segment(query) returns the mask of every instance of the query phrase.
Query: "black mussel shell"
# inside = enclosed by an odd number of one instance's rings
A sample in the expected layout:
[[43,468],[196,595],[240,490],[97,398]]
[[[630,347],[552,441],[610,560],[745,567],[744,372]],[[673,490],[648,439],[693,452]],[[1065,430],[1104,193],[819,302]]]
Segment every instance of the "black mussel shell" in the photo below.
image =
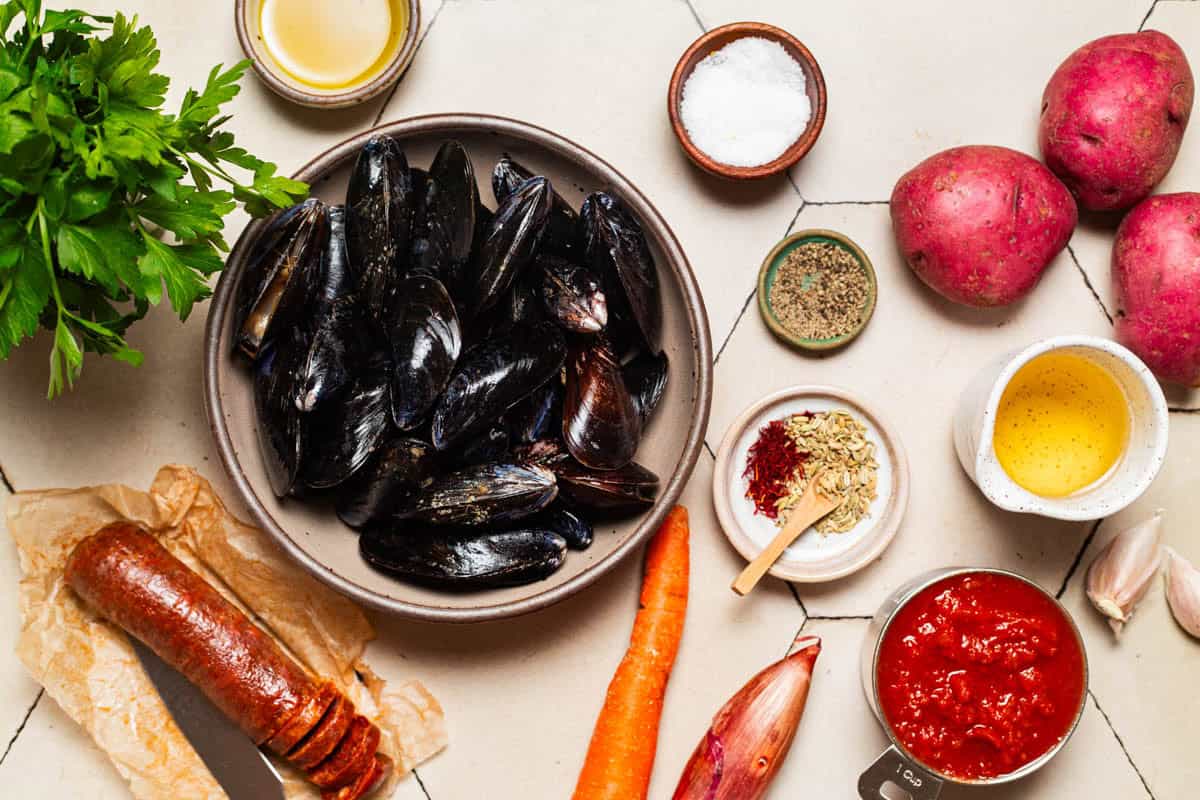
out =
[[292,493],[298,483],[304,446],[304,426],[303,415],[296,403],[296,377],[306,356],[304,332],[297,328],[291,328],[265,346],[255,367],[254,382],[254,397],[257,423],[256,430],[269,482],[276,496],[282,498]]
[[[543,249],[566,258],[574,257],[581,248],[578,242],[578,214],[564,198],[555,191],[553,193],[551,210],[544,239],[542,243]],[[502,203],[524,182],[536,176],[531,170],[505,155],[499,161],[493,171],[492,181],[493,193],[498,203]]]
[[345,207],[341,205],[328,206],[329,229],[330,229],[328,244],[322,257],[317,299],[318,307],[315,313],[322,314],[340,299],[354,295],[354,287],[349,269],[345,231]]
[[456,459],[457,463],[463,466],[475,465],[504,460],[510,448],[511,438],[508,430],[503,425],[497,424],[466,443],[458,454]]
[[589,341],[585,340],[574,343],[566,370],[566,387],[562,425],[563,439],[571,455],[584,466],[598,470],[614,470],[629,464],[635,456],[641,435],[641,420],[633,398],[625,384],[621,366],[608,343],[602,336]]
[[502,204],[522,184],[534,175],[531,171],[520,165],[508,156],[504,154],[494,167],[492,175],[492,187],[494,198],[498,204]]
[[493,212],[480,203],[476,208],[475,217],[475,229],[470,254],[464,262],[451,262],[443,271],[445,285],[455,303],[469,340],[474,341],[469,334],[479,331],[486,332],[489,322],[485,319],[477,319],[474,314],[475,288],[478,284],[482,246],[494,217]]
[[306,201],[283,222],[265,233],[270,240],[257,257],[249,262],[240,283],[237,324],[236,347],[251,359],[257,359],[259,352],[275,331],[308,321],[319,285],[322,258],[329,240],[329,219],[326,206],[318,200],[311,199]]
[[533,514],[545,507],[558,495],[554,473],[543,467],[499,462],[468,467],[439,477],[413,500],[405,510],[397,515],[397,519],[434,524],[472,526],[502,524]]
[[505,335],[515,327],[520,326],[529,327],[548,320],[541,298],[541,279],[539,271],[531,266],[518,277],[499,303],[481,315],[470,319],[470,337],[473,344],[496,336]]
[[462,333],[456,309],[445,287],[434,277],[415,275],[404,279],[399,285],[396,303],[388,328],[392,359],[391,410],[393,421],[400,430],[410,430],[418,426],[433,407],[449,381],[462,348]]
[[599,282],[589,271],[556,256],[544,255],[537,258],[535,265],[542,281],[541,294],[544,307],[549,316],[567,331],[583,334],[594,334],[603,330],[608,322],[607,302]]
[[587,264],[602,282],[611,309],[628,310],[645,349],[656,352],[662,317],[661,299],[656,266],[641,227],[633,215],[615,197],[603,192],[595,192],[585,200],[581,214],[581,226]]
[[427,531],[415,532],[408,530],[396,533],[379,529],[367,531],[360,538],[360,551],[365,561],[374,568],[406,581],[441,589],[460,590],[523,585],[545,579],[558,570],[565,561],[567,543],[560,535],[548,530],[524,528],[510,531],[482,533]]
[[653,472],[633,462],[618,470],[598,471],[588,469],[571,460],[561,460],[548,464],[554,470],[562,494],[574,504],[584,509],[614,515],[634,514],[650,508],[656,499],[659,488],[659,479]]
[[524,444],[520,444],[513,448],[510,454],[511,459],[518,463],[545,466],[553,469],[556,464],[571,460],[570,456],[561,440],[556,438],[547,438]]
[[540,388],[513,406],[505,417],[509,432],[513,441],[519,444],[530,443],[540,439],[559,435],[561,425],[564,391],[563,382],[553,377]]
[[298,409],[306,413],[322,410],[340,401],[355,379],[361,360],[369,345],[364,336],[364,323],[362,312],[353,296],[346,296],[336,301],[316,323],[316,327],[311,336],[291,341],[288,346],[304,348],[306,354],[300,359],[295,384],[295,402]]
[[449,383],[434,410],[431,434],[433,444],[440,450],[447,450],[494,423],[513,405],[536,390],[559,372],[566,355],[566,346],[562,333],[552,324],[545,323],[531,328],[518,327],[484,341],[463,354]]
[[428,443],[412,438],[395,438],[379,448],[372,459],[339,489],[336,507],[338,515],[347,525],[357,528],[386,521],[402,510],[418,493],[428,488],[437,473],[438,461],[436,453]]
[[475,235],[476,215],[479,204],[479,195],[471,160],[461,143],[451,140],[441,145],[429,170],[429,183],[424,204],[427,230],[430,238],[439,242],[451,262],[465,262],[470,255]]
[[346,202],[346,234],[350,267],[363,303],[375,318],[382,319],[393,300],[399,280],[407,270],[406,259],[409,253],[412,222],[416,200],[411,174],[404,152],[396,141],[387,136],[375,136],[369,140],[360,153],[351,176]]
[[644,427],[651,417],[665,393],[669,374],[669,361],[665,351],[655,355],[643,351],[622,368],[626,384],[634,400]]
[[527,521],[530,526],[548,529],[557,533],[565,539],[569,548],[575,550],[585,550],[592,544],[594,537],[594,529],[590,521],[571,507],[560,497],[545,510]]
[[[314,207],[321,203],[318,199],[310,197],[303,201],[277,212],[265,220],[260,233],[254,238],[247,260],[247,264],[253,264],[263,258],[268,252],[277,247],[283,238],[293,236],[301,219],[312,213]],[[253,281],[245,280],[240,283],[237,298],[239,308],[251,299],[249,294],[258,287]]]
[[306,427],[301,479],[306,486],[313,489],[328,489],[342,484],[366,464],[378,446],[392,430],[389,407],[389,385],[390,359],[386,352],[377,352],[368,357],[360,367],[358,374],[339,402],[315,412]]
[[537,177],[525,182],[497,209],[484,241],[479,259],[474,311],[478,314],[492,308],[502,299],[517,277],[533,259],[545,230],[551,207],[552,191],[548,179]]

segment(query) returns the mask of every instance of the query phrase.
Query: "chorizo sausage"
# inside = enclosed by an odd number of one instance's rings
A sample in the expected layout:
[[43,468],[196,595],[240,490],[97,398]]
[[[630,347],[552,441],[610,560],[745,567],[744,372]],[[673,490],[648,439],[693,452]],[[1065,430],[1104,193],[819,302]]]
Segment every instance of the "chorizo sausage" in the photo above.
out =
[[391,761],[377,752],[381,732],[371,721],[355,714],[354,706],[331,682],[315,678],[283,651],[277,643],[201,577],[163,547],[154,537],[131,523],[115,523],[81,541],[70,554],[66,567],[66,582],[94,610],[142,642],[202,690],[205,695],[259,745],[264,745],[306,771],[329,800],[357,800],[379,786],[390,772]]

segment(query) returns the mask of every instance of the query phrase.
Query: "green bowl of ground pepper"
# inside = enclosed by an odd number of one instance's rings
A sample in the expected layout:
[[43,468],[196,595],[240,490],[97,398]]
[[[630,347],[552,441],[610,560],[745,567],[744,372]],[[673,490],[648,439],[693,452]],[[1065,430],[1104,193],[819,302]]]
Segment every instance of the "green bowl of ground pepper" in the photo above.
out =
[[760,269],[757,294],[760,313],[773,334],[793,346],[808,351],[825,351],[843,346],[858,336],[870,320],[876,306],[877,284],[874,268],[866,254],[851,239],[835,231],[820,229],[808,229],[789,235],[768,254]]

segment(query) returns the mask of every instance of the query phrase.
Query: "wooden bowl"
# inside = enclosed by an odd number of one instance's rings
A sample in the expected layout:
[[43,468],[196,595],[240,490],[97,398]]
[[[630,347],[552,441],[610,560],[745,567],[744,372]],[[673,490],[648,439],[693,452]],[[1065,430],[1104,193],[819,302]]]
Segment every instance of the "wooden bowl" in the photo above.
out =
[[[712,175],[733,180],[759,179],[786,171],[804,157],[814,145],[823,127],[827,110],[826,86],[820,66],[806,46],[786,31],[764,23],[738,21],[709,31],[694,42],[679,59],[670,82],[668,94],[668,111],[674,132],[685,152],[696,165]],[[804,132],[781,156],[765,164],[752,167],[741,167],[724,164],[709,157],[692,142],[681,120],[680,107],[684,85],[699,61],[735,40],[750,36],[759,37],[780,43],[802,67],[806,78],[806,88],[812,110],[808,125]]]
[[728,429],[717,453],[712,486],[714,506],[726,537],[747,561],[755,559],[779,530],[773,521],[755,512],[753,501],[745,497],[746,484],[744,474],[748,451],[758,437],[759,430],[770,421],[806,411],[844,410],[852,414],[868,428],[868,439],[875,444],[879,495],[869,508],[871,514],[846,533],[824,535],[811,529],[801,534],[768,571],[771,575],[791,582],[814,583],[835,580],[862,569],[880,556],[896,535],[908,504],[910,476],[906,452],[898,435],[882,415],[852,393],[832,386],[795,386],[764,397],[743,412]]
[[402,0],[407,10],[407,26],[404,37],[395,54],[384,69],[364,83],[344,88],[326,90],[307,85],[287,74],[267,51],[261,35],[261,8],[263,0],[235,0],[235,27],[241,47],[260,79],[276,94],[294,103],[311,108],[332,109],[354,106],[375,98],[393,86],[402,76],[414,57],[417,50],[421,21],[419,0]]
[[312,574],[335,589],[368,606],[407,617],[446,622],[472,622],[514,616],[549,606],[586,587],[637,551],[677,501],[699,456],[708,420],[712,385],[712,352],[707,319],[698,284],[677,239],[654,206],[628,179],[601,158],[561,136],[526,123],[494,116],[456,114],[418,117],[391,123],[353,137],[318,156],[295,175],[311,184],[315,195],[330,202],[342,202],[353,161],[368,137],[382,132],[400,141],[412,166],[427,167],[441,142],[456,137],[473,157],[482,200],[493,206],[490,184],[492,166],[505,152],[551,180],[560,194],[577,207],[586,194],[603,187],[619,196],[641,221],[658,267],[663,306],[661,345],[671,360],[667,391],[642,440],[636,459],[661,478],[661,490],[654,507],[639,517],[615,521],[595,520],[595,541],[589,550],[569,553],[565,566],[547,580],[526,586],[465,593],[447,593],[403,583],[369,568],[358,553],[358,535],[339,521],[330,507],[276,498],[269,486],[257,438],[251,372],[244,359],[234,356],[232,341],[235,290],[246,272],[246,257],[264,223],[250,224],[233,248],[213,298],[205,334],[204,373],[206,410],[221,461],[256,524]]
[[[877,279],[872,263],[863,250],[848,237],[838,232],[822,229],[807,229],[790,235],[777,244],[764,260],[759,272],[757,297],[760,314],[770,329],[778,338],[799,349],[818,352],[835,349],[849,343],[863,331],[872,317],[877,301]],[[868,296],[863,306],[861,319],[854,329],[840,336],[816,339],[799,336],[787,329],[778,318],[770,301],[770,293],[778,274],[778,270],[788,254],[797,247],[810,242],[824,242],[832,244],[848,252],[855,257],[866,276],[868,283]]]

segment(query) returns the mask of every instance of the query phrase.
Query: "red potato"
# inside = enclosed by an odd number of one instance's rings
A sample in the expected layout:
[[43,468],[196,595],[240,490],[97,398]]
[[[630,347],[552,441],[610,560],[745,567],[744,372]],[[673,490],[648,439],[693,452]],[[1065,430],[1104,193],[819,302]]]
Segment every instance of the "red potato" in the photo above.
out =
[[1117,299],[1116,334],[1119,341],[1139,356],[1160,379],[1175,383],[1200,387],[1200,193],[1178,193],[1152,196],[1130,211],[1118,228],[1113,250],[1112,273]]
[[909,266],[929,286],[951,301],[975,307],[1002,306],[1021,299],[1035,286],[1047,265],[1063,250],[1072,233],[1078,218],[1077,206],[1065,186],[1038,161],[1022,153],[998,146],[965,146],[947,150],[930,157],[902,176],[895,186],[890,203],[893,228],[900,249]]
[[1127,209],[1146,198],[1167,173],[1176,159],[1193,105],[1194,80],[1185,55],[1174,39],[1156,30],[1102,37],[1074,51],[1055,71],[1044,91],[1039,132],[1039,145],[1046,164],[1067,185],[1083,208],[1098,211]]

